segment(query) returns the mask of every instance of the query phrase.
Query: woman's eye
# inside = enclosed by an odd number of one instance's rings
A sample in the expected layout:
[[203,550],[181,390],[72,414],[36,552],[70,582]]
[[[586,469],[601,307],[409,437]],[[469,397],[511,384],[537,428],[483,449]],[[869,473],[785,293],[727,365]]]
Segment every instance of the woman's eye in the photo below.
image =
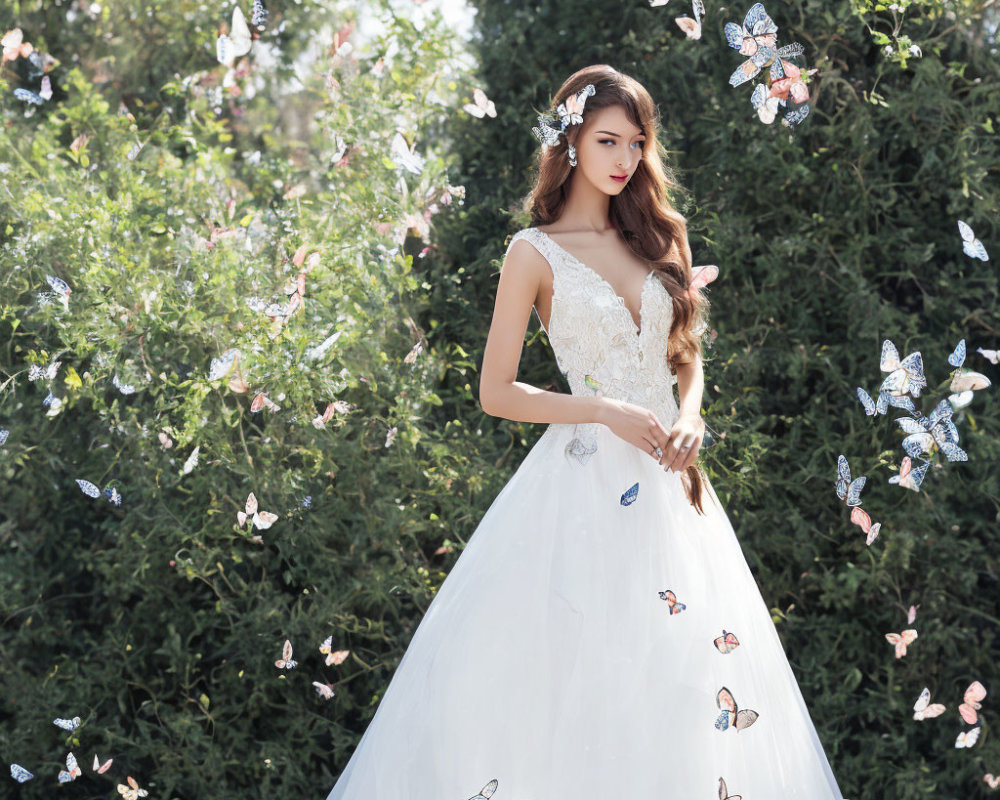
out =
[[[641,149],[644,142],[644,140],[640,140],[632,143],[633,144],[639,145],[639,149]],[[604,140],[600,140],[600,143],[610,142],[614,145],[615,141],[610,139],[606,139]]]

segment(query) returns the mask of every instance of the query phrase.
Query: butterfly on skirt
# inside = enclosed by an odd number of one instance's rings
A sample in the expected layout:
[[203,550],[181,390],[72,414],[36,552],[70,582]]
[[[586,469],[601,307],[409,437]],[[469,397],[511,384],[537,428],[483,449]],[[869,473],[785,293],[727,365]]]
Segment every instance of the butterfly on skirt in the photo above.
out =
[[488,800],[495,792],[498,786],[498,779],[494,779],[489,782],[475,795],[468,800]]
[[714,639],[714,646],[723,654],[727,654],[733,651],[740,644],[736,635],[723,629],[723,635]]
[[717,694],[717,705],[722,711],[715,722],[715,727],[722,732],[731,727],[738,731],[748,728],[757,721],[759,715],[757,711],[746,709],[739,709],[733,695],[726,687],[722,687]]
[[667,602],[670,615],[680,614],[686,607],[686,604],[678,602],[676,595],[673,591],[668,589],[668,590],[658,592],[658,596],[663,600]]
[[721,776],[719,779],[719,785],[718,796],[719,800],[742,800],[742,795],[729,795],[726,783]]

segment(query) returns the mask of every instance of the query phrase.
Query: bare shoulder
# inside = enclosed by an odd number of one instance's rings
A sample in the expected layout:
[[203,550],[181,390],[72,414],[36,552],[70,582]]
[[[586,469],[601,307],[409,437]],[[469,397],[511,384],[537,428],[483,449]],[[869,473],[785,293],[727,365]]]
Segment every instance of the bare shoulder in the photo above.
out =
[[509,245],[503,262],[501,275],[519,281],[525,281],[537,285],[539,281],[544,280],[548,270],[548,262],[539,250],[525,237],[520,237]]

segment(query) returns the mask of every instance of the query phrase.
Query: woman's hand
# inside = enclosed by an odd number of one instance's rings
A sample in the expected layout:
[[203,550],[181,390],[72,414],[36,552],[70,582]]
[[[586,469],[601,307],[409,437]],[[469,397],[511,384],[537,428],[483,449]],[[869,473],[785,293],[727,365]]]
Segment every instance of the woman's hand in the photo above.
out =
[[641,406],[619,400],[608,398],[602,398],[601,415],[595,421],[605,425],[620,438],[642,450],[660,463],[662,452],[665,457],[670,434],[661,423],[655,413]]
[[705,425],[700,416],[686,415],[678,418],[669,433],[669,440],[663,448],[663,456],[660,463],[665,469],[683,473],[689,466],[695,463],[701,445],[704,438]]

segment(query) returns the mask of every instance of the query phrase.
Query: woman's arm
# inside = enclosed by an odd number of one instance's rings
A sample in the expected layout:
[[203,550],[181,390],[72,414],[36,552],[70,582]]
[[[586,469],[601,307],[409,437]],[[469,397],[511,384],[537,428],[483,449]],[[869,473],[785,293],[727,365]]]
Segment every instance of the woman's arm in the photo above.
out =
[[519,240],[510,247],[501,270],[491,325],[486,343],[479,386],[481,408],[489,415],[519,421],[545,423],[583,423],[601,421],[605,398],[580,396],[543,390],[516,380],[517,372],[525,334],[533,305],[543,278],[550,268],[544,258],[530,243]]
[[[676,471],[681,472],[696,461],[699,449],[703,440],[705,428],[701,415],[701,408],[704,384],[703,366],[700,354],[696,354],[693,360],[677,367],[676,372],[679,400],[679,417],[670,431],[670,440],[664,451],[664,457],[661,463]],[[683,445],[688,445],[686,449],[681,449]]]

